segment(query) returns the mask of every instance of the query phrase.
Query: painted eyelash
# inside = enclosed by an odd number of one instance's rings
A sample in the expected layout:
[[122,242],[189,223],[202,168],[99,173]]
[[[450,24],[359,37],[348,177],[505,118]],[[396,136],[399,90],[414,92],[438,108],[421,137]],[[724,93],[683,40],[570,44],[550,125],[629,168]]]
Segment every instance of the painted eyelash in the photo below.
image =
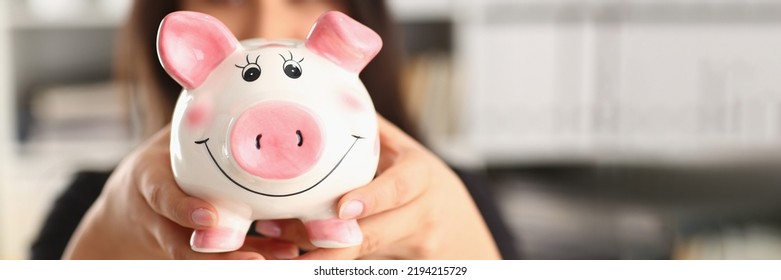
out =
[[[288,52],[290,54],[290,58],[289,59],[285,57],[281,54],[278,55],[285,61],[282,63],[289,61],[295,61],[293,57],[293,55],[291,51],[289,49]],[[304,59],[303,57],[302,59],[297,61],[299,63],[301,63]]]
[[242,69],[249,65],[253,64],[258,65],[258,63],[260,55],[257,56],[254,62],[255,63],[251,62],[250,63],[249,56],[247,53],[245,60],[246,59],[247,64],[246,64],[243,66],[242,66],[235,64],[235,66]]

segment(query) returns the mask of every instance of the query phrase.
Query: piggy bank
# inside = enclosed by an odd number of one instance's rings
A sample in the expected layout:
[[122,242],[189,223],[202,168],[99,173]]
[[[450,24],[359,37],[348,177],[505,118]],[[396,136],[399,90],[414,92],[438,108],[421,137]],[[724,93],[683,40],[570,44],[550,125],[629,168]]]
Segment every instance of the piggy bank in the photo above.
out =
[[255,39],[239,42],[226,26],[211,16],[194,12],[175,12],[166,16],[160,25],[157,41],[158,55],[164,70],[184,88],[175,106],[171,126],[170,153],[174,179],[185,193],[209,201],[217,209],[218,227],[194,230],[190,242],[192,249],[199,252],[224,252],[241,248],[252,221],[289,218],[299,218],[307,228],[308,238],[317,247],[346,247],[361,244],[363,236],[356,220],[337,219],[336,201],[345,193],[370,182],[376,171],[379,155],[378,125],[373,103],[358,75],[380,50],[383,42],[374,31],[339,12],[328,12],[320,16],[304,41],[270,41]]

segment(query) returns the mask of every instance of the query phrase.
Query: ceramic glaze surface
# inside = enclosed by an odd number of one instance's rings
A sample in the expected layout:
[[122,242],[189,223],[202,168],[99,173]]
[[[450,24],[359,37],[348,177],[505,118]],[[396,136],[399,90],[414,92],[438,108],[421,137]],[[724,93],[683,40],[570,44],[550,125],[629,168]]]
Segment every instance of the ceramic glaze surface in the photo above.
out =
[[303,220],[313,244],[322,247],[343,247],[356,245],[362,242],[357,221],[338,219],[335,207],[339,197],[349,191],[368,183],[375,175],[379,155],[376,148],[378,137],[376,114],[372,102],[358,75],[380,50],[382,43],[378,35],[368,28],[339,12],[328,12],[319,17],[306,41],[266,41],[258,39],[239,42],[222,23],[208,15],[192,12],[176,12],[167,16],[161,24],[158,35],[158,54],[165,71],[184,87],[173,114],[170,149],[173,172],[177,182],[184,192],[211,202],[218,210],[219,227],[194,231],[191,241],[194,250],[202,252],[222,252],[236,250],[243,244],[245,234],[253,220],[296,218]]

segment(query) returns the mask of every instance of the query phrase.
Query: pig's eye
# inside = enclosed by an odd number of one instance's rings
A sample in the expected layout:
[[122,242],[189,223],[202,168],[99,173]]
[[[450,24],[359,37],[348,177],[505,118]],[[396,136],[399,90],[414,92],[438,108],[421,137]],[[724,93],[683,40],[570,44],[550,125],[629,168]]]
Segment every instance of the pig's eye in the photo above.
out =
[[293,59],[292,52],[288,51],[290,55],[290,58],[286,58],[281,53],[280,56],[284,60],[283,65],[283,71],[289,78],[296,79],[302,76],[302,68],[299,63],[303,61],[303,57],[301,60],[297,61]]
[[293,79],[297,79],[298,78],[302,75],[301,68],[298,62],[291,60],[285,62],[283,68],[284,71],[287,76]]
[[237,67],[242,69],[242,77],[245,81],[250,82],[257,80],[261,74],[261,69],[258,63],[259,56],[255,58],[255,62],[250,62],[248,55],[246,57],[247,64],[243,66],[235,65]]
[[245,81],[250,82],[254,81],[258,79],[261,73],[259,66],[252,64],[254,65],[249,65],[245,67],[244,68],[242,72],[242,76]]

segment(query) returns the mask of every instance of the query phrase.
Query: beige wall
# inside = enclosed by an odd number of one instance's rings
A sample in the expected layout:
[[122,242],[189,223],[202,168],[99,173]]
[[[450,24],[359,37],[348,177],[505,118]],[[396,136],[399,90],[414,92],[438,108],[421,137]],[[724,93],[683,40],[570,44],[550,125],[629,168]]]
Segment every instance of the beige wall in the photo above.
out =
[[[12,103],[11,84],[12,80],[9,70],[10,65],[9,32],[9,28],[8,1],[0,1],[0,110],[0,228],[8,228],[9,204],[10,196],[8,195],[9,183],[9,171],[12,164],[11,159],[11,153],[13,141],[11,141],[13,118],[13,114],[11,108]],[[16,257],[9,254],[8,250],[10,240],[6,229],[0,232],[0,259],[6,259]]]

